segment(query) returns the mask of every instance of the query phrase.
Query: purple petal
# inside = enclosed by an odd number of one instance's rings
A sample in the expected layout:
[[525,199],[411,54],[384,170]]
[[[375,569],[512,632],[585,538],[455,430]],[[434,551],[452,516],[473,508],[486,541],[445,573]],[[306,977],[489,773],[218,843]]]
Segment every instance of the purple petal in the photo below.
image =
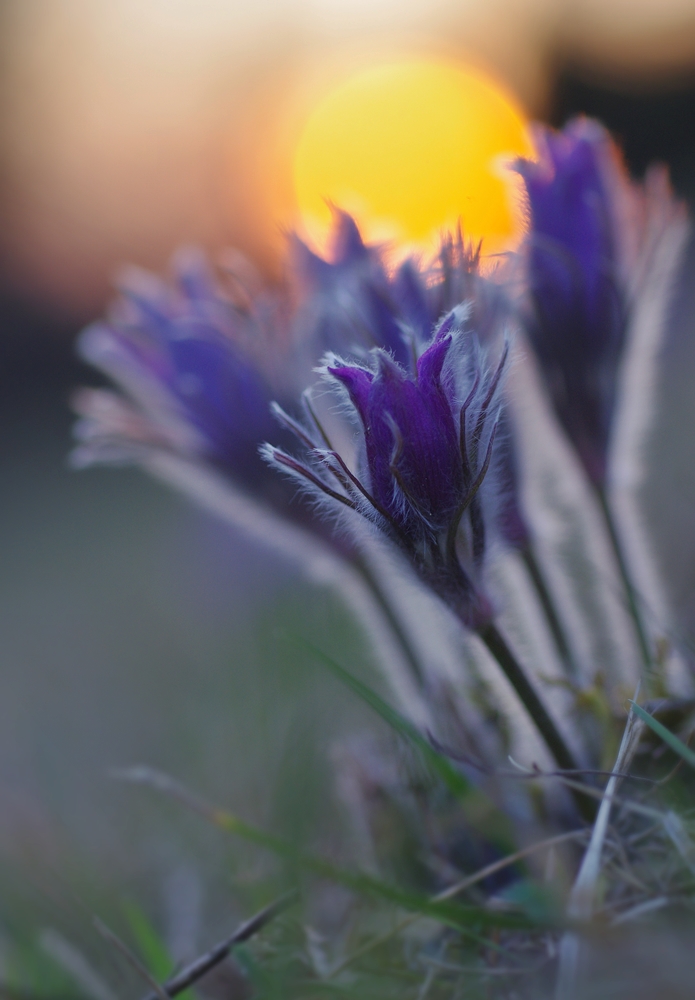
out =
[[532,226],[529,238],[529,283],[535,313],[528,332],[540,361],[557,413],[592,479],[599,482],[603,477],[615,393],[617,366],[626,324],[626,304],[618,282],[613,212],[606,177],[610,141],[599,125],[583,119],[571,122],[561,133],[543,132],[544,154],[540,162],[520,161],[516,168],[524,179],[528,195]]
[[430,338],[435,318],[428,299],[427,290],[422,276],[414,260],[407,260],[399,269],[396,275],[394,286],[394,297],[399,304],[405,322],[412,328],[419,340],[423,343]]
[[[437,380],[443,359],[438,344],[435,352],[430,347],[424,367],[425,379],[418,383],[406,377],[405,373],[385,355],[380,356],[379,373],[373,384],[369,402],[369,424],[366,436],[367,456],[372,479],[372,488],[380,503],[392,511],[395,518],[405,524],[417,519],[417,512],[435,529],[444,525],[459,502],[462,485],[462,474],[456,427],[447,401]],[[399,486],[406,495],[406,505],[402,501]]]
[[328,372],[346,387],[352,402],[359,414],[366,431],[369,420],[369,398],[372,384],[374,377],[372,373],[362,368],[354,366],[340,366],[336,367],[328,367]]
[[331,242],[332,256],[334,264],[340,266],[350,266],[360,261],[368,260],[370,256],[370,251],[363,241],[357,225],[352,217],[346,212],[333,206],[333,230],[331,236]]
[[417,365],[418,378],[421,386],[427,386],[429,391],[440,387],[440,380],[442,368],[447,354],[452,343],[450,334],[448,334],[432,343],[423,353],[419,359]]

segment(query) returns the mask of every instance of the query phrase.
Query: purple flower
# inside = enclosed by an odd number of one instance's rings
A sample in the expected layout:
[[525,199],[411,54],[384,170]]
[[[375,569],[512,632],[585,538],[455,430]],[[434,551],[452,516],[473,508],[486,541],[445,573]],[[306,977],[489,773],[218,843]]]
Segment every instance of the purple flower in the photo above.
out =
[[[384,347],[404,366],[410,363],[410,346],[398,299],[379,248],[364,244],[353,217],[335,208],[330,259],[324,259],[313,252],[295,235],[292,241],[292,262],[295,274],[304,292],[304,299],[297,322],[310,336],[321,355],[326,349],[364,355],[374,347]],[[432,320],[422,340],[430,339],[432,328]]]
[[451,345],[451,337],[445,337],[431,345],[417,361],[417,380],[413,380],[384,352],[377,352],[377,373],[359,367],[342,365],[328,368],[329,374],[345,387],[362,423],[371,491],[375,502],[399,531],[412,536],[420,531],[437,533],[448,524],[461,500],[463,485],[463,475],[458,432],[441,380],[442,366]]
[[357,476],[331,445],[317,420],[309,430],[275,408],[280,420],[300,438],[308,450],[309,462],[302,462],[278,448],[265,445],[264,454],[269,461],[302,481],[311,491],[370,519],[404,551],[416,569],[468,624],[478,627],[491,615],[482,587],[481,577],[490,507],[480,501],[492,458],[498,418],[498,390],[507,355],[506,346],[494,371],[485,371],[483,355],[472,333],[461,326],[456,312],[444,318],[433,339],[417,360],[414,373],[409,374],[382,349],[373,351],[371,367],[344,363],[332,357],[326,366],[326,377],[343,390],[360,422],[362,431],[362,456]]
[[[313,341],[320,346],[367,362],[369,349],[382,348],[398,363],[389,369],[388,358],[382,357],[381,368],[395,379],[395,373],[404,370],[415,376],[418,356],[430,340],[441,318],[465,302],[465,324],[487,345],[503,339],[512,311],[502,284],[480,275],[480,248],[466,243],[460,229],[443,237],[438,254],[431,265],[425,266],[415,257],[407,259],[390,274],[380,248],[364,244],[353,218],[336,208],[332,250],[329,261],[317,256],[296,237],[293,244],[294,261],[306,295],[299,321],[310,330]],[[519,506],[515,455],[511,428],[506,420],[503,446],[498,449],[497,461],[500,485],[498,530],[507,543],[517,548],[528,542],[528,533]],[[377,387],[388,384],[388,375],[384,374]]]
[[374,346],[388,350],[404,368],[411,371],[414,358],[429,340],[441,318],[464,301],[469,303],[473,325],[483,343],[493,339],[507,322],[511,311],[501,284],[480,275],[480,248],[466,243],[461,230],[444,236],[435,260],[426,266],[416,257],[409,258],[393,270],[389,269],[383,247],[365,245],[353,218],[346,213],[334,208],[335,220],[329,259],[320,258],[295,235],[292,242],[292,264],[305,294],[298,321],[311,331],[312,338],[322,348],[364,357]]
[[[450,314],[427,349],[442,303],[472,286],[477,266],[459,237],[446,243],[435,273],[421,271],[416,261],[408,261],[393,274],[388,271],[377,248],[365,246],[351,217],[337,212],[332,261],[326,262],[295,242],[295,263],[300,263],[305,303],[293,317],[288,294],[269,296],[247,288],[254,280],[213,270],[199,251],[182,251],[176,256],[170,282],[131,269],[107,318],[84,331],[79,344],[82,355],[111,378],[119,389],[84,389],[76,396],[78,445],[72,457],[77,466],[99,461],[147,461],[161,451],[213,467],[255,496],[261,496],[286,515],[305,524],[311,513],[304,504],[293,504],[290,485],[274,476],[259,456],[259,445],[270,438],[284,450],[291,441],[278,436],[269,401],[295,399],[305,385],[319,345],[311,333],[299,341],[309,317],[325,317],[327,340],[345,351],[363,334],[359,364],[333,365],[328,377],[347,392],[363,421],[366,475],[375,505],[370,511],[385,528],[416,544],[419,559],[448,526],[475,479],[474,464],[468,470],[460,455],[460,375],[454,376],[455,363],[462,362],[469,391],[476,375],[461,343],[473,344],[470,316],[481,312],[474,303],[456,313],[458,328]],[[484,522],[473,499],[466,515],[476,553],[483,550]],[[368,409],[360,407],[358,380],[370,385]],[[521,519],[501,516],[497,523],[503,534]],[[499,506],[515,502],[515,490],[505,488]],[[325,465],[319,463],[318,484],[328,488]],[[308,396],[305,400],[310,426],[316,427]],[[300,427],[284,418],[285,433]],[[326,442],[310,440],[310,449],[326,447]],[[342,482],[333,492],[345,501]]]
[[533,312],[528,321],[528,332],[550,392],[553,405],[590,478],[597,485],[604,483],[611,419],[615,401],[617,368],[626,328],[627,306],[619,271],[617,236],[612,198],[615,186],[623,182],[611,140],[601,125],[586,119],[575,119],[561,133],[543,129],[540,162],[521,160],[515,164],[525,183],[529,204],[531,229],[528,239],[528,280]]
[[107,390],[82,390],[76,401],[83,418],[77,432],[81,442],[75,457],[78,465],[98,459],[129,458],[134,451],[162,446],[183,455],[208,461],[247,487],[256,488],[267,475],[258,455],[258,445],[275,427],[269,410],[270,400],[284,389],[274,382],[272,368],[262,369],[263,352],[277,354],[285,324],[273,300],[257,296],[253,302],[231,278],[226,286],[216,277],[200,252],[183,250],[174,260],[174,280],[169,284],[142,272],[131,270],[124,281],[121,298],[113,306],[107,319],[84,330],[79,345],[83,357],[111,377],[124,393],[117,395]]

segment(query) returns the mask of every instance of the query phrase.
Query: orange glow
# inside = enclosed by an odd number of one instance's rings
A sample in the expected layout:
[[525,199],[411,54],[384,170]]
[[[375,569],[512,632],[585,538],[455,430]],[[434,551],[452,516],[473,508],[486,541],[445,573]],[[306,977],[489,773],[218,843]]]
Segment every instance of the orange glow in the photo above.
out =
[[323,249],[330,216],[329,201],[355,215],[368,240],[391,239],[428,248],[438,232],[461,219],[466,237],[483,240],[483,253],[501,252],[517,243],[523,225],[518,188],[512,175],[505,177],[504,161],[520,155],[534,155],[523,112],[500,86],[479,71],[440,61],[417,60],[383,65],[360,72],[329,93],[308,118],[295,153],[294,184],[297,203],[309,237]]

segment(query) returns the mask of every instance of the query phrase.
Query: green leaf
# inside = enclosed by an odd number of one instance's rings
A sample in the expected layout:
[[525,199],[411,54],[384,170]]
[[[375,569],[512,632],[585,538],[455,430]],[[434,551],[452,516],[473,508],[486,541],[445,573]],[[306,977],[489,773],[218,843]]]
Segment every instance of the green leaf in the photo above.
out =
[[[123,905],[123,911],[142,958],[148,970],[154,979],[163,983],[171,974],[174,966],[166,946],[151,923],[141,909],[134,902],[126,901]],[[182,1000],[195,1000],[192,991],[188,990],[180,995]]]
[[676,753],[684,759],[690,766],[695,768],[695,753],[674,734],[640,706],[633,701],[629,701],[633,710],[638,717]]
[[409,891],[365,873],[347,870],[317,856],[299,851],[294,845],[276,836],[269,835],[225,810],[215,808],[209,815],[215,824],[221,829],[267,849],[294,867],[342,885],[362,895],[387,901],[408,911],[431,917],[448,926],[463,930],[472,926],[517,927],[530,927],[530,921],[520,916],[494,913],[478,906],[467,906],[451,901],[435,901],[419,893]]
[[2,986],[6,996],[23,996],[88,997],[83,982],[57,958],[45,950],[38,942],[25,940],[10,942],[3,964]]
[[433,769],[456,797],[464,799],[477,791],[460,771],[458,771],[448,759],[434,749],[413,724],[393,708],[372,689],[359,680],[325,653],[307,642],[303,642],[307,649],[347,687],[369,706],[396,732],[417,748]]

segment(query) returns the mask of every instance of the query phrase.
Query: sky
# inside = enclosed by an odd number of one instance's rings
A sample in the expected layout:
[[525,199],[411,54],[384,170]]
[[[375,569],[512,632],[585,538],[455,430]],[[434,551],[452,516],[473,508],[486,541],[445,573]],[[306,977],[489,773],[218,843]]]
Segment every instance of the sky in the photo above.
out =
[[180,242],[197,242],[211,248],[235,244],[271,274],[278,274],[285,209],[292,202],[291,162],[303,121],[328,89],[355,70],[388,59],[425,55],[459,60],[488,72],[510,91],[529,116],[543,118],[549,113],[558,67],[571,66],[593,79],[610,81],[620,88],[666,86],[695,71],[695,9],[689,0],[571,0],[402,0],[263,0],[250,4],[203,0],[8,0],[2,7],[3,86],[0,92],[0,209],[4,218],[0,242],[0,277],[4,291],[37,300],[67,316],[81,319],[100,310],[116,267],[126,259],[160,269]]

